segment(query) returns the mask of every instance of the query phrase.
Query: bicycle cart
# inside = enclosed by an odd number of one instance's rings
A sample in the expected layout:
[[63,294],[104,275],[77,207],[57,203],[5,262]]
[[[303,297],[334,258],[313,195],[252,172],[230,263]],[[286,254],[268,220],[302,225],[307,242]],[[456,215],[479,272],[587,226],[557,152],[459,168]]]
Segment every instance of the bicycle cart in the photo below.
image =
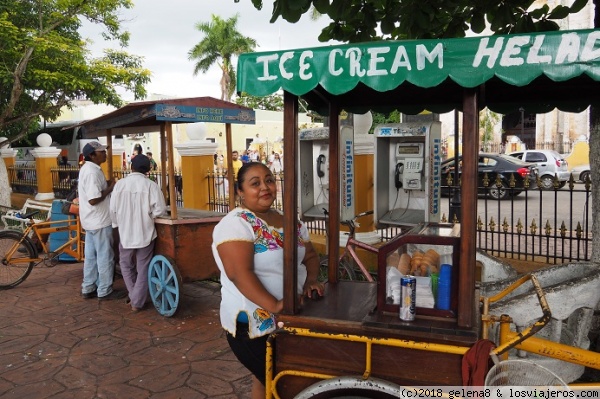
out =
[[[563,111],[578,112],[600,103],[597,94],[600,87],[600,56],[596,50],[598,31],[586,30],[435,40],[389,41],[242,54],[238,63],[237,91],[263,97],[283,89],[284,109],[284,193],[293,193],[284,197],[284,311],[278,317],[279,330],[270,337],[267,371],[267,397],[286,398],[302,397],[327,398],[351,396],[360,392],[360,397],[402,397],[392,388],[402,386],[463,386],[462,365],[463,357],[470,348],[476,348],[483,336],[481,317],[485,316],[486,326],[495,319],[482,311],[476,289],[477,179],[479,140],[479,112],[486,107],[498,113],[524,112],[543,113],[556,107]],[[376,282],[340,280],[338,270],[341,203],[349,198],[348,192],[332,182],[340,182],[350,159],[343,144],[340,116],[343,112],[362,114],[370,110],[387,113],[394,110],[413,115],[424,111],[440,113],[462,111],[462,149],[456,136],[455,152],[462,154],[461,203],[457,224],[415,223],[412,230],[373,250],[377,260],[378,273]],[[297,245],[294,229],[297,216],[299,184],[302,180],[296,161],[299,151],[297,117],[300,97],[311,109],[326,117],[329,123],[328,158],[328,281],[323,299],[301,303],[296,294],[294,251]],[[416,307],[416,320],[406,321],[399,319],[399,305],[388,301],[386,274],[390,254],[405,254],[415,247],[447,249],[452,265],[449,303],[447,308]],[[507,314],[496,335],[490,335],[504,351],[514,348],[567,362],[600,368],[598,354],[538,336],[543,330],[531,335],[510,331],[511,317]],[[419,189],[420,183],[406,176],[409,164],[414,177],[424,163],[405,163],[382,169],[396,190]],[[419,147],[399,147],[397,154],[423,154]],[[373,209],[368,199],[354,210],[358,213]],[[433,160],[442,154],[426,148]],[[554,59],[567,47],[570,55]],[[404,140],[412,132],[397,132]],[[544,317],[548,316],[547,308],[540,306]],[[518,294],[514,300],[526,300]]]
[[[0,231],[0,289],[6,289],[15,287],[23,282],[30,274],[34,266],[42,262],[48,267],[52,267],[58,264],[61,254],[68,255],[78,262],[82,261],[84,257],[84,232],[81,227],[79,216],[71,216],[67,219],[63,220],[35,222],[33,217],[41,211],[37,210],[20,216],[26,226],[23,232],[12,230]],[[68,240],[53,250],[50,250],[50,243],[42,239],[49,234],[63,232],[68,233]],[[34,243],[33,238],[37,241],[38,245]]]

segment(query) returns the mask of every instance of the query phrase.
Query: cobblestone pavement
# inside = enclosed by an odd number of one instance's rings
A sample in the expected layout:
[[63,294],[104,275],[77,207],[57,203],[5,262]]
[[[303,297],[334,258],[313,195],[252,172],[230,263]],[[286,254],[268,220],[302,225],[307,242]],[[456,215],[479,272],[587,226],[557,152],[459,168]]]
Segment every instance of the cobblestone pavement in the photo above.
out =
[[[75,398],[115,398],[124,399],[147,398],[250,398],[251,376],[236,359],[229,348],[219,322],[218,311],[220,299],[219,285],[213,282],[197,282],[184,284],[181,290],[182,296],[178,312],[171,319],[159,315],[151,304],[143,311],[133,314],[125,300],[100,302],[96,299],[81,299],[80,292],[82,263],[69,264],[63,263],[49,269],[42,264],[36,267],[26,281],[12,289],[0,291],[0,397],[4,399]],[[114,288],[124,289],[123,281],[119,276],[115,282]]]

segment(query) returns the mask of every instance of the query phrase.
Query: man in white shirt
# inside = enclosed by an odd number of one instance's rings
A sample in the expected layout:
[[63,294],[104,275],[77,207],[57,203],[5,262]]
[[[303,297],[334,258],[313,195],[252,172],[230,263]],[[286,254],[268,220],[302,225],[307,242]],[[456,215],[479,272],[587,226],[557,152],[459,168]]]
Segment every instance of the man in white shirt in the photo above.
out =
[[129,293],[129,298],[132,311],[136,312],[143,309],[148,297],[148,270],[149,264],[154,254],[154,246],[157,235],[154,222],[156,217],[166,214],[166,207],[163,195],[158,185],[146,176],[151,167],[150,158],[140,153],[131,162],[132,173],[116,183],[110,202],[110,214],[112,222],[112,226],[118,228],[120,238],[119,249],[121,273]]
[[106,151],[108,147],[96,141],[85,144],[82,152],[86,162],[80,169],[78,186],[79,206],[79,215],[82,227],[86,230],[82,290],[82,298],[87,299],[96,297],[100,300],[106,300],[124,298],[126,293],[122,291],[113,290],[114,265],[113,234],[109,210],[109,197],[115,185],[114,179],[107,181],[100,165],[106,161],[107,157]]

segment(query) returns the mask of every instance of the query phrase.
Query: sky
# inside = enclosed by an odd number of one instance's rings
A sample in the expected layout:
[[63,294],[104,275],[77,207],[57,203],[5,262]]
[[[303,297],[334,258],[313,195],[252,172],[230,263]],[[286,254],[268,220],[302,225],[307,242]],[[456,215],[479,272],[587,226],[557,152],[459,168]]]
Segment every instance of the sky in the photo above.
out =
[[[156,94],[178,97],[192,97],[209,96],[220,98],[220,82],[221,72],[216,64],[205,74],[193,75],[195,62],[188,60],[188,53],[194,45],[201,41],[203,36],[194,26],[200,22],[210,22],[213,14],[225,20],[238,13],[238,31],[245,36],[255,39],[258,45],[255,51],[272,51],[308,47],[325,46],[316,39],[321,31],[328,23],[327,17],[313,22],[306,13],[296,24],[291,24],[280,18],[273,24],[269,23],[273,6],[271,0],[264,0],[262,11],[256,10],[250,0],[240,0],[238,4],[231,0],[135,0],[135,8],[122,11],[122,27],[132,35],[126,52],[144,57],[144,67],[152,72],[151,83],[146,86],[149,95]],[[90,47],[93,56],[100,57],[104,48],[117,48],[117,44],[102,41],[97,27],[87,24],[81,32],[83,37],[95,41]],[[133,100],[132,95],[123,93],[124,100]]]

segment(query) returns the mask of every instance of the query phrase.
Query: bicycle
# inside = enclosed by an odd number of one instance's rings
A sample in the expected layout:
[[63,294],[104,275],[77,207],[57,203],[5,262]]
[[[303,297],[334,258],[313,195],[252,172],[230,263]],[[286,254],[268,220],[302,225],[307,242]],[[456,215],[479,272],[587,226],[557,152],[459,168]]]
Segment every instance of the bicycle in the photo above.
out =
[[[0,231],[0,289],[12,288],[23,282],[29,275],[34,267],[42,262],[48,267],[53,267],[58,264],[60,255],[65,254],[72,256],[78,262],[83,260],[84,248],[84,241],[80,221],[78,216],[64,220],[36,222],[31,218],[40,211],[34,211],[20,216],[24,219],[29,219],[23,232],[8,230]],[[53,251],[49,251],[49,245],[41,238],[49,234],[63,231],[69,231],[69,240]],[[36,237],[44,257],[40,257],[36,243],[30,236],[30,232]]]
[[[372,283],[377,279],[375,274],[368,271],[358,256],[355,250],[355,246],[368,250],[372,249],[371,246],[355,239],[356,220],[361,217],[373,214],[372,210],[357,214],[353,219],[339,222],[349,228],[348,237],[345,248],[339,258],[338,271],[338,279],[351,280],[365,280]],[[319,281],[326,281],[328,274],[328,258],[325,256],[320,262]],[[326,220],[328,216],[328,211],[323,208]]]

